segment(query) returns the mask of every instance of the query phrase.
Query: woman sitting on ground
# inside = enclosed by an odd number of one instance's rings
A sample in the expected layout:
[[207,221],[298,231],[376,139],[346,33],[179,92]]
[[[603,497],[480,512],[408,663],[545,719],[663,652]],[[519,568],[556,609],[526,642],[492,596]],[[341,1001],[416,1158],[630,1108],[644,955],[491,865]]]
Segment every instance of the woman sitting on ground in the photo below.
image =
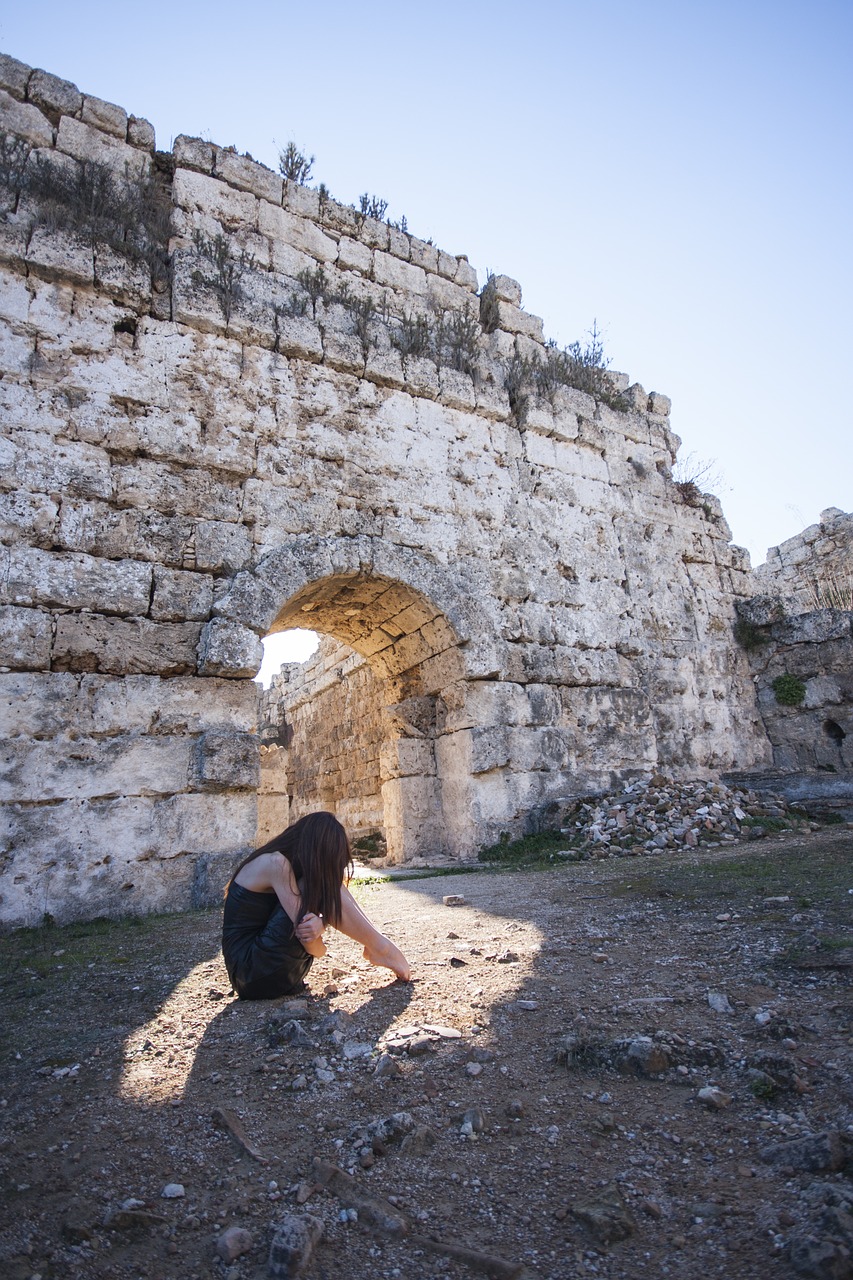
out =
[[327,954],[322,938],[324,928],[330,924],[363,946],[363,955],[372,963],[390,968],[401,980],[409,981],[410,968],[400,949],[377,930],[361,910],[344,883],[352,874],[352,859],[346,831],[331,813],[317,812],[300,819],[242,861],[226,888],[222,946],[227,971],[236,995],[246,999],[270,999],[299,992],[314,958]]

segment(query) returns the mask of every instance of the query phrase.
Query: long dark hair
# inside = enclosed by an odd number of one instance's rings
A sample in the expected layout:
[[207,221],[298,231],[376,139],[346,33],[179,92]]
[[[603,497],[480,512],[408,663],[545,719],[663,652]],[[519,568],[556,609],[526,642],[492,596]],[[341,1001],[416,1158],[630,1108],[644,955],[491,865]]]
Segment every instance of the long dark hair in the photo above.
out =
[[341,915],[341,884],[353,871],[351,851],[345,829],[331,813],[321,811],[304,816],[248,856],[233,873],[228,887],[243,868],[258,857],[273,852],[281,853],[288,859],[300,887],[302,914],[311,913],[322,915],[326,923],[338,925]]

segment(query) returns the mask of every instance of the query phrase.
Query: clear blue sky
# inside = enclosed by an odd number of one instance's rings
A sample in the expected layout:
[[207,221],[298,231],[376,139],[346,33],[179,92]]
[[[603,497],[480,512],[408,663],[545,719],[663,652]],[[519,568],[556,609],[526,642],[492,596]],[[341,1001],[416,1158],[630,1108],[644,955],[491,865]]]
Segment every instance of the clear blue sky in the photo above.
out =
[[470,259],[483,280],[487,268],[519,279],[527,309],[544,317],[546,333],[563,343],[582,335],[595,318],[603,328],[612,366],[673,399],[673,423],[687,453],[715,461],[734,538],[760,563],[768,547],[798,532],[827,505],[853,509],[853,393],[849,387],[853,331],[853,146],[853,5],[845,1],[607,0],[563,3],[439,0],[425,6],[339,3],[148,4],[134,7],[48,0],[0,16],[0,48],[153,121],[163,150],[178,133],[199,134],[275,166],[278,146],[293,138],[317,156],[313,178],[350,203],[366,190],[388,199],[390,218],[406,215],[410,230]]

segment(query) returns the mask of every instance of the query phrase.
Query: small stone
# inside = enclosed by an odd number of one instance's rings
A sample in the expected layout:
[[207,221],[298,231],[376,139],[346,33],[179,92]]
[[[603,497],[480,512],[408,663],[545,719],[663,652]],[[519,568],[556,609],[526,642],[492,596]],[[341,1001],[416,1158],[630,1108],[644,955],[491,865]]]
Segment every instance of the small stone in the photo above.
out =
[[474,1107],[466,1110],[463,1116],[463,1124],[470,1124],[472,1132],[484,1132],[485,1126],[485,1118],[482,1110],[478,1107]]
[[697,1094],[697,1100],[703,1105],[712,1110],[722,1110],[729,1107],[733,1100],[733,1096],[714,1086],[708,1086],[699,1090]]
[[291,1088],[296,1091],[301,1091],[308,1088],[308,1080],[305,1074],[298,1074],[293,1080],[291,1084]]
[[719,992],[709,991],[707,997],[709,1006],[717,1012],[726,1013],[734,1013],[734,1009],[726,994]]
[[373,1050],[373,1046],[367,1042],[347,1041],[343,1044],[342,1055],[348,1061],[369,1056]]
[[417,1036],[407,1041],[406,1048],[409,1056],[413,1057],[422,1056],[432,1051],[432,1042],[429,1036]]
[[161,1198],[176,1199],[185,1197],[185,1189],[183,1185],[179,1183],[169,1183],[163,1189],[161,1193]]
[[481,1074],[483,1070],[482,1064],[475,1062],[470,1062],[466,1064],[465,1071],[468,1076],[475,1078]]
[[521,1011],[536,1011],[539,1007],[539,1001],[527,999],[521,999],[514,1002],[514,1007]]
[[418,1126],[409,1134],[404,1137],[400,1147],[401,1153],[413,1156],[420,1156],[424,1155],[435,1146],[438,1141],[438,1135],[428,1126]]
[[393,1057],[387,1053],[382,1053],[377,1061],[373,1074],[378,1077],[389,1078],[398,1077],[402,1075],[402,1071],[399,1065]]
[[571,1213],[587,1227],[598,1244],[606,1246],[629,1237],[635,1232],[634,1221],[623,1200],[618,1188],[614,1183],[600,1194],[584,1201],[577,1202],[571,1206]]
[[271,1021],[282,1022],[287,1022],[293,1019],[298,1019],[306,1017],[309,1011],[308,999],[287,999],[270,1013]]
[[278,1037],[282,1043],[292,1044],[294,1047],[315,1048],[314,1042],[305,1030],[301,1022],[294,1020],[289,1020],[283,1025],[278,1033]]
[[593,953],[591,958],[595,964],[604,964],[608,962],[609,958],[608,954],[603,952],[598,951]]
[[821,1133],[783,1142],[772,1144],[762,1149],[760,1153],[761,1158],[767,1165],[788,1166],[796,1170],[812,1172],[836,1172],[844,1167],[847,1157],[844,1140],[838,1132],[826,1131]]
[[218,1239],[216,1245],[217,1254],[226,1262],[232,1262],[252,1249],[254,1242],[250,1232],[240,1227],[234,1226],[226,1230]]
[[307,1215],[288,1215],[276,1225],[269,1256],[268,1271],[273,1280],[293,1280],[301,1274],[310,1263],[316,1246],[323,1234],[324,1225],[321,1219]]
[[497,955],[496,959],[498,964],[506,964],[515,963],[519,960],[517,954],[508,949]]
[[463,895],[457,894],[447,894],[449,895],[444,895],[442,900],[444,905],[450,907],[455,907],[467,905],[467,900]]

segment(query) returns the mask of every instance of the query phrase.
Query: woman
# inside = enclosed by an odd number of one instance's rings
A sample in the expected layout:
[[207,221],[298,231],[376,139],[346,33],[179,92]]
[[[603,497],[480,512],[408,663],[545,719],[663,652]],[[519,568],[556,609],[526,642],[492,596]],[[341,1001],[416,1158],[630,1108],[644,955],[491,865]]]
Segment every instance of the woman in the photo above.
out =
[[270,999],[299,992],[314,958],[327,954],[322,938],[324,928],[330,924],[362,945],[364,957],[372,963],[390,968],[401,979],[408,982],[411,970],[402,952],[373,926],[342,882],[352,874],[351,852],[345,830],[331,813],[320,812],[304,816],[240,863],[227,887],[223,926],[223,956],[234,991],[244,999]]

